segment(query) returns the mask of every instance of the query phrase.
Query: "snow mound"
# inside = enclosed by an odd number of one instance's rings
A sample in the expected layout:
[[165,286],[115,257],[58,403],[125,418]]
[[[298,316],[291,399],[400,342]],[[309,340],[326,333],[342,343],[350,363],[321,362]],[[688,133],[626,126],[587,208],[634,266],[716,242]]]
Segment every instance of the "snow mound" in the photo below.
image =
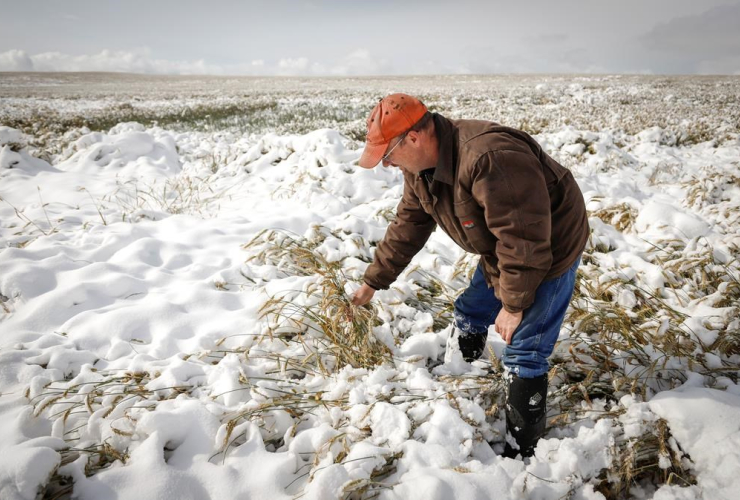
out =
[[80,137],[69,148],[74,152],[69,159],[57,165],[59,169],[70,172],[93,173],[99,172],[103,169],[110,169],[125,177],[168,175],[174,175],[181,171],[179,156],[173,135],[158,129],[146,131],[139,123],[118,124],[107,133],[94,132]]
[[5,126],[0,126],[0,147],[7,146],[13,150],[17,151],[25,147],[29,139],[27,135],[16,129]]
[[651,410],[661,417],[668,421],[672,434],[684,450],[689,454],[696,465],[698,486],[702,491],[703,498],[730,500],[736,498],[736,494],[740,489],[740,478],[737,473],[740,468],[740,397],[713,389],[700,387],[683,387],[678,389],[657,394],[649,403]]

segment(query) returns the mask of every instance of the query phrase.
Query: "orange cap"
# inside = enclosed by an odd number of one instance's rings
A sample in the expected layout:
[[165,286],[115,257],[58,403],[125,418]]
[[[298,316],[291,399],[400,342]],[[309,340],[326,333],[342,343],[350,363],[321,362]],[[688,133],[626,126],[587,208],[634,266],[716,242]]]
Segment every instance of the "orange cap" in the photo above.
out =
[[407,131],[421,119],[427,111],[426,106],[415,97],[401,93],[397,93],[386,96],[374,108],[367,121],[367,128],[366,145],[358,164],[364,168],[373,168],[380,162],[392,138],[402,134]]

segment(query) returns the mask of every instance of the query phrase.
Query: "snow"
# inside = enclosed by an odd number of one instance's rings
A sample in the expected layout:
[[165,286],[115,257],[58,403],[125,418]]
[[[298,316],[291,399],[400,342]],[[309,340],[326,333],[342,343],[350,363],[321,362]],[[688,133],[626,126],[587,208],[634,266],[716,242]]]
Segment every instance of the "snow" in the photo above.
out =
[[653,229],[657,229],[665,232],[669,232],[676,236],[682,236],[687,239],[697,238],[705,235],[709,232],[709,228],[706,222],[695,216],[677,208],[672,204],[652,201],[643,206],[635,222],[636,229],[641,232],[645,233]]
[[25,147],[28,141],[28,137],[20,131],[6,126],[0,126],[0,146],[4,147],[20,149],[20,148]]
[[26,441],[19,445],[8,447],[0,460],[0,492],[3,498],[31,500],[36,498],[38,485],[47,481],[60,462],[60,456],[54,451],[64,446],[63,441],[46,438],[37,438]]
[[[482,360],[466,364],[456,347],[444,308],[463,287],[475,262],[438,230],[392,288],[374,295],[380,324],[372,326],[373,337],[393,354],[383,365],[320,371],[314,363],[326,357],[317,323],[296,315],[276,329],[279,319],[263,313],[270,299],[282,298],[295,307],[317,308],[318,276],[298,273],[288,258],[268,256],[264,230],[313,244],[313,251],[341,270],[346,295],[355,290],[402,192],[402,175],[394,169],[357,169],[361,145],[338,131],[320,127],[305,134],[266,133],[248,136],[226,132],[178,131],[125,121],[102,133],[82,130],[52,157],[41,157],[30,144],[38,138],[3,125],[0,137],[0,498],[32,499],[60,476],[73,479],[75,499],[342,498],[354,490],[388,499],[513,498],[605,499],[598,486],[613,473],[619,450],[637,446],[665,420],[676,452],[697,484],[633,483],[629,494],[639,498],[734,498],[740,461],[740,387],[731,370],[740,363],[737,352],[719,346],[738,331],[737,297],[740,193],[737,184],[740,143],[737,138],[678,145],[674,131],[655,126],[631,134],[618,130],[587,130],[568,125],[535,135],[545,149],[573,170],[590,210],[591,243],[581,269],[584,284],[607,289],[597,301],[582,294],[576,301],[614,307],[652,333],[656,345],[635,341],[609,358],[616,372],[630,374],[645,385],[632,390],[617,386],[633,380],[603,379],[614,391],[610,400],[588,392],[586,382],[563,386],[568,375],[554,367],[551,379],[551,429],[528,462],[504,459],[503,374],[487,351]],[[608,98],[610,89],[595,91],[586,82],[562,85],[549,82],[532,86],[537,95],[586,103]],[[576,339],[580,323],[565,324],[555,357],[584,356]],[[656,347],[661,335],[680,327],[687,353],[667,357]],[[564,424],[555,424],[568,386],[585,395]],[[647,296],[665,300],[666,308],[654,316],[640,315]],[[636,352],[657,367],[654,378],[628,356]],[[498,356],[505,345],[492,327],[487,346]],[[659,469],[672,470],[672,458],[656,454]]]
[[706,498],[732,499],[740,489],[740,479],[737,473],[740,462],[740,397],[713,389],[701,387],[683,387],[672,391],[666,391],[656,395],[649,403],[651,410],[668,421],[675,437],[692,458],[699,472],[697,485]]

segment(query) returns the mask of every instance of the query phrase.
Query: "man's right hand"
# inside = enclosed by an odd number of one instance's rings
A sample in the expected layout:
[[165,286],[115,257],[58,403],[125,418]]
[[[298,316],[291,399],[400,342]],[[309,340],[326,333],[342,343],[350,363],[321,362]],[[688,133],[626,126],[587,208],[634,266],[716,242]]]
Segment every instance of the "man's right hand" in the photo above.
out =
[[376,290],[364,283],[352,296],[351,300],[353,305],[358,306],[364,305],[370,301],[373,297]]

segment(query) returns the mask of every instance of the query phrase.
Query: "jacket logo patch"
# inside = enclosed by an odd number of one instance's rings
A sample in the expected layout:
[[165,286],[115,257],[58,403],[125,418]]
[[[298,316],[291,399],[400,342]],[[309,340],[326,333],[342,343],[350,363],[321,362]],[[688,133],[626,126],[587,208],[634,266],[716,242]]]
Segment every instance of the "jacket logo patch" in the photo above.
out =
[[464,220],[463,219],[462,224],[465,229],[471,229],[475,227],[475,222],[474,224],[473,220]]

